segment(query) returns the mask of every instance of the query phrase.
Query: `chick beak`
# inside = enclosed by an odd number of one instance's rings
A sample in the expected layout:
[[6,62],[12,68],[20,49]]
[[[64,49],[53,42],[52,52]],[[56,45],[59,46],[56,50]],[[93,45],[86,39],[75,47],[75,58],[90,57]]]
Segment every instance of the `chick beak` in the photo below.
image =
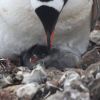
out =
[[40,7],[35,10],[36,12],[36,13],[40,19],[44,27],[46,34],[47,40],[47,44],[49,51],[52,45],[52,41],[53,43],[52,39],[53,41],[53,34],[54,36],[53,32],[55,28],[56,22],[57,24],[58,17],[60,12],[59,12],[55,9],[51,7],[46,6],[42,6]]

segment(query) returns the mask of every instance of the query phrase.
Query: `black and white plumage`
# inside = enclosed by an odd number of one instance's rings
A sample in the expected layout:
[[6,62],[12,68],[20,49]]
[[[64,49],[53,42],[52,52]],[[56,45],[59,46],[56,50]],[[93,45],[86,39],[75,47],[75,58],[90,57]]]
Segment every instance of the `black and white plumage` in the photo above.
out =
[[56,24],[59,16],[64,6],[68,0],[30,0],[32,1],[32,5],[36,13],[40,19],[43,25],[47,36],[47,41],[48,47],[49,49],[52,43],[50,42],[52,42],[51,39],[51,35],[52,35]]
[[[68,50],[75,54],[75,55],[79,55],[85,52],[86,48],[88,44],[88,39],[89,41],[88,35],[90,31],[90,16],[92,4],[92,0],[0,0],[0,56],[3,57],[12,57],[15,55],[19,55],[22,51],[26,50],[32,46],[38,43],[39,44],[45,44],[46,46],[46,37],[45,33],[47,34],[48,40],[49,41],[50,41],[50,36],[52,31],[54,31],[54,38],[53,45],[60,48],[64,50]],[[46,13],[42,13],[42,9],[44,11],[45,9]],[[50,15],[47,11],[51,11]],[[53,18],[54,16],[54,19],[50,20],[51,17]],[[50,45],[50,44],[48,41],[48,45]],[[41,14],[43,14],[42,16],[41,18]],[[49,20],[47,23],[48,18]],[[46,16],[45,17],[45,18],[42,17]]]

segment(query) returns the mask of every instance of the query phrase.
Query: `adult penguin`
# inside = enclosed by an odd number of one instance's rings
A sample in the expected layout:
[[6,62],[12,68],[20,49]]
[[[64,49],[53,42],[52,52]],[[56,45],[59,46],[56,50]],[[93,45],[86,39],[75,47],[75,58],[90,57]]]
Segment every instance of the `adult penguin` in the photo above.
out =
[[[19,54],[23,51],[38,43],[39,44],[46,44],[46,42],[48,42],[47,44],[49,49],[50,47],[50,37],[52,33],[53,32],[58,18],[60,13],[64,6],[67,0],[63,1],[64,0],[0,0],[0,57],[12,57]],[[47,37],[47,41],[46,40],[46,36]]]
[[[48,50],[50,49],[52,44],[56,47],[62,52],[65,52],[68,61],[72,59],[73,57],[74,56],[69,57],[70,55],[74,55],[75,56],[75,60],[81,56],[86,50],[88,43],[89,38],[88,38],[90,30],[90,16],[92,4],[92,0],[43,0],[0,0],[0,57],[4,57],[11,58],[15,57],[16,55],[20,55],[21,52],[28,49],[35,44],[46,45],[48,46]],[[54,31],[54,41],[52,41],[52,37]],[[47,45],[46,42],[46,38],[47,40]],[[69,52],[71,53],[69,56]]]

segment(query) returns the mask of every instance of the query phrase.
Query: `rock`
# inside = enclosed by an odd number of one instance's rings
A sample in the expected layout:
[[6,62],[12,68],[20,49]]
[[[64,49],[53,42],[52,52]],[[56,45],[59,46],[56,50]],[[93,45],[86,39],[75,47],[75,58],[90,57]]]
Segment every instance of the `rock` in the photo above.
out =
[[[100,94],[99,96],[100,90],[100,62],[98,62],[96,63],[91,65],[86,69],[85,73],[86,77],[84,78],[88,78],[88,84],[87,85],[90,92],[91,100],[99,100],[100,98]],[[91,75],[91,79],[89,78]]]
[[64,91],[61,91],[57,92],[53,95],[52,95],[45,100],[90,100],[90,96],[88,88],[82,81],[84,75],[84,71],[83,70],[75,69],[67,69],[67,70],[64,74],[59,81],[59,83],[64,89]]
[[20,87],[22,86],[20,85],[13,85],[15,86],[11,86],[1,89],[0,92],[0,100],[18,100],[18,98],[15,93],[16,90]]
[[100,72],[96,74],[96,79],[99,79],[100,77]]
[[100,45],[100,16],[98,16],[98,20],[97,18],[94,28],[95,29],[91,32],[90,36],[90,40],[98,45]]
[[49,67],[51,68],[46,69],[47,75],[48,79],[47,77],[48,81],[56,80],[59,80],[63,74],[65,72],[62,70],[60,70],[54,67]]
[[[0,77],[0,83],[1,87],[0,94],[0,100],[6,100],[8,96],[8,100],[48,100],[99,100],[100,98],[99,94],[100,90],[100,69],[99,52],[99,48],[95,48],[90,51],[88,51],[87,55],[84,55],[84,59],[90,57],[89,59],[91,58],[98,60],[99,62],[95,63],[96,64],[87,63],[88,59],[87,62],[86,60],[87,66],[86,70],[75,68],[70,68],[58,69],[54,67],[46,68],[45,67],[39,64],[35,65],[37,66],[33,66],[33,70],[28,69],[28,67],[22,67],[16,68],[17,70],[8,71],[8,73],[6,73],[6,72],[2,74],[1,72]],[[93,58],[95,56],[97,56],[98,54],[98,58]],[[92,58],[91,57],[89,56],[92,56]],[[15,85],[18,84],[20,85]],[[88,66],[89,65],[91,66]]]
[[93,30],[90,35],[90,40],[98,45],[100,45],[100,30]]
[[91,50],[86,52],[82,57],[81,65],[83,69],[85,69],[90,65],[99,61],[100,61],[100,47],[96,47]]
[[99,78],[100,68],[100,62],[96,62],[98,63],[92,64],[89,66],[88,67],[85,71],[84,77],[82,77],[82,81],[86,84],[87,84],[87,87],[90,83],[91,85],[94,81],[95,80]]
[[[57,92],[46,99],[47,100],[64,100],[64,94],[61,92],[57,91]],[[65,98],[65,100],[66,100],[66,99]]]
[[98,79],[97,79],[91,82],[92,83],[88,85],[90,86],[88,86],[90,91],[91,100],[100,100],[100,94],[99,96],[100,90],[100,78]]
[[17,75],[17,72],[20,70],[16,67],[18,66],[15,66],[12,62],[7,59],[0,58],[0,88],[2,88],[9,85],[20,84],[23,78],[22,75]]
[[8,59],[0,58],[0,73],[5,74],[9,73],[8,74],[14,73],[18,71],[18,68],[15,66],[17,65],[15,65]]
[[[67,88],[67,90],[65,92],[65,98],[64,96],[65,100],[90,100],[90,96],[88,91],[83,92],[85,91],[81,91],[82,87],[81,89],[75,88],[69,88],[71,87]],[[63,98],[63,100],[64,100],[64,99]]]
[[68,87],[66,91],[62,92],[57,91],[59,92],[57,92],[53,95],[52,95],[45,100],[90,100],[89,93],[90,92],[81,92],[76,89],[71,89],[73,88]]
[[59,84],[57,80],[51,80],[53,81],[48,81],[47,80],[46,85],[43,92],[44,98],[43,96],[44,99],[51,95],[54,95],[52,94],[56,93],[57,90],[62,91],[62,90],[59,86]]
[[22,84],[20,85],[14,85],[3,88],[2,90],[7,91],[9,91],[11,93],[15,93],[15,91],[19,88],[23,86]]
[[43,67],[39,64],[35,66],[37,67],[31,71],[33,72],[29,73],[31,72],[27,72],[23,73],[22,71],[23,78],[24,76],[22,83],[28,84],[29,83],[36,82],[40,84],[43,83],[45,83],[47,79],[47,75]]
[[2,91],[4,90],[0,91],[0,100],[18,100],[18,98],[15,94],[11,93],[8,91]]
[[23,76],[21,75],[17,75],[16,73],[14,74],[9,74],[11,75],[7,74],[2,75],[4,74],[2,74],[0,78],[0,86],[1,88],[11,85],[21,84],[22,80],[23,80]]
[[37,83],[32,83],[24,85],[16,90],[16,95],[20,98],[22,98],[28,96],[32,98],[34,97],[37,92],[40,88],[40,85]]
[[76,80],[80,80],[80,78],[81,78],[79,74],[73,70],[74,71],[70,70],[68,71],[66,71],[59,81],[60,85],[62,83],[64,85],[64,89],[66,86],[70,86],[72,82],[72,81]]
[[10,81],[6,79],[7,78],[3,76],[5,75],[0,75],[0,88],[2,88],[8,85],[11,85],[11,82]]
[[92,75],[94,78],[95,80],[97,77],[97,76],[100,72],[100,62],[96,62],[98,63],[92,64],[86,69],[85,74],[86,76],[90,75],[88,76]]

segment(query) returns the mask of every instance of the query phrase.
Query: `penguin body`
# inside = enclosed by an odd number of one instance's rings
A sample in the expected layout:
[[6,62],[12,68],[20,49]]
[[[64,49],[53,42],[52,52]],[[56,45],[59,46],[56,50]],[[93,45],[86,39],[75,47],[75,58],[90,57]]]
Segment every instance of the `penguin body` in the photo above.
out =
[[3,57],[10,57],[10,58],[16,55],[19,55],[22,51],[26,50],[37,43],[41,43],[42,45],[42,40],[46,41],[45,40],[46,36],[45,37],[45,32],[43,26],[41,22],[37,16],[31,5],[31,1],[29,0],[0,0],[0,56]]
[[62,11],[60,15],[56,26],[55,29],[54,44],[56,43],[57,45],[66,50],[67,49],[71,48],[72,49],[77,53],[79,54],[79,55],[84,53],[86,50],[89,42],[90,26],[91,16],[91,12],[92,4],[93,4],[92,0],[68,0],[67,4],[65,6]]
[[[43,24],[40,19],[38,15],[36,13],[34,6],[34,1],[39,1],[37,0],[0,0],[0,57],[13,57],[16,55],[20,55],[21,52],[28,49],[32,46],[36,44],[41,44],[45,45],[46,43],[46,34]],[[61,0],[63,3],[64,7],[60,8],[59,7],[59,3],[57,4],[52,5],[49,7],[55,7],[53,8],[60,12],[59,16],[56,23],[55,24],[54,30],[53,30],[55,34],[54,33],[54,38],[53,45],[56,46],[57,46],[62,49],[69,50],[69,48],[72,49],[73,52],[77,53],[77,51],[79,51],[78,54],[80,55],[85,52],[86,49],[88,45],[90,29],[90,19],[92,4],[92,0],[66,0],[68,1]],[[41,4],[48,6],[49,4],[49,2],[52,2],[53,4],[53,0],[38,0],[43,3]],[[39,6],[41,5],[40,3]],[[56,1],[58,0],[54,0]]]

